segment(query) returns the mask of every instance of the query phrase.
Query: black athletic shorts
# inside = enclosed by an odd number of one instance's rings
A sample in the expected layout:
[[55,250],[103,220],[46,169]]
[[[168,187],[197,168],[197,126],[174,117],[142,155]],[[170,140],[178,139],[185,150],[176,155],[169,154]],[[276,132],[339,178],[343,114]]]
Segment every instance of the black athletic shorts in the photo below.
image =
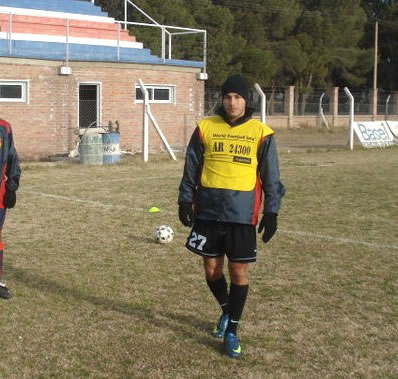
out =
[[256,244],[256,229],[254,225],[231,223],[203,220],[196,220],[188,237],[185,247],[195,253],[204,257],[213,258],[226,255],[230,261],[246,263],[251,262],[255,262],[257,253]]
[[6,215],[6,208],[0,208],[0,230],[4,229],[3,228],[4,223]]

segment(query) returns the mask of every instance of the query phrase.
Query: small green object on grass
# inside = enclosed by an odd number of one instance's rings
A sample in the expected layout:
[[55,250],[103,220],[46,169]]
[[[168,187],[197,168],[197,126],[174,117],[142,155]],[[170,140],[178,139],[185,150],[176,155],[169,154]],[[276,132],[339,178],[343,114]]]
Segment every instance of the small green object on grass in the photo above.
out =
[[155,207],[152,207],[148,209],[148,212],[151,213],[156,213],[160,211],[159,208]]

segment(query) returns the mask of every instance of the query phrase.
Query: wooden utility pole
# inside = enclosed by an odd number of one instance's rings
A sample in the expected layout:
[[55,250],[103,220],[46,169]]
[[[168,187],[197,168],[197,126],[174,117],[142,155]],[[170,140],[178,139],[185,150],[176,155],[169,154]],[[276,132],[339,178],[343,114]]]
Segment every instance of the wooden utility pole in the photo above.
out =
[[376,21],[375,24],[375,45],[374,64],[374,70],[373,85],[373,89],[376,90],[377,88],[377,73],[378,55],[378,21]]
[[377,118],[378,109],[378,95],[377,80],[377,76],[378,68],[377,70],[378,60],[378,23],[376,20],[375,25],[375,40],[374,67],[373,88],[372,92],[371,101],[371,107],[372,119],[374,122]]

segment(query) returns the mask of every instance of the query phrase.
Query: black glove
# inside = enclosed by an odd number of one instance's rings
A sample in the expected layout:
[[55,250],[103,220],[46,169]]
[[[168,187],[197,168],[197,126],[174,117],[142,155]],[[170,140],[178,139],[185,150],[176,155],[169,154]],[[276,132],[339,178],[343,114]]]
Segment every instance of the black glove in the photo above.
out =
[[192,226],[194,221],[195,221],[195,217],[192,206],[192,203],[186,202],[182,202],[180,203],[179,204],[179,218],[182,224],[185,226],[191,227]]
[[259,225],[258,232],[259,233],[261,233],[264,228],[264,233],[262,237],[263,242],[266,243],[272,238],[275,233],[277,229],[277,214],[273,213],[265,213],[262,218]]
[[16,202],[16,192],[9,189],[6,189],[6,191],[3,200],[3,204],[5,208],[12,208],[15,206]]

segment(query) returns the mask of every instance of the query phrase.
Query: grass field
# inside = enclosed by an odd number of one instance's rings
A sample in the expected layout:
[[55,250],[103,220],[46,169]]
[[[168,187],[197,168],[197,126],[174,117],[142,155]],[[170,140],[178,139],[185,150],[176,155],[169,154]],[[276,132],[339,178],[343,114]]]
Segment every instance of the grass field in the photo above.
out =
[[[224,356],[221,342],[208,335],[218,316],[218,309],[205,284],[200,259],[183,248],[188,230],[178,223],[176,199],[183,165],[182,155],[175,163],[166,154],[152,155],[146,165],[139,156],[124,158],[120,164],[101,166],[86,166],[73,162],[23,162],[23,175],[16,208],[9,212],[3,234],[5,245],[5,279],[15,296],[10,301],[0,300],[0,319],[1,341],[0,378],[330,378],[398,378],[398,255],[397,148],[349,151],[338,147],[346,135],[303,130],[279,133],[281,177],[287,189],[279,219],[279,232],[268,245],[259,244],[258,262],[251,267],[249,295],[240,328],[243,356],[237,361]],[[175,230],[175,240],[169,245],[156,244],[152,237],[155,226],[168,224]],[[152,215],[146,211],[156,205],[161,211]]]

